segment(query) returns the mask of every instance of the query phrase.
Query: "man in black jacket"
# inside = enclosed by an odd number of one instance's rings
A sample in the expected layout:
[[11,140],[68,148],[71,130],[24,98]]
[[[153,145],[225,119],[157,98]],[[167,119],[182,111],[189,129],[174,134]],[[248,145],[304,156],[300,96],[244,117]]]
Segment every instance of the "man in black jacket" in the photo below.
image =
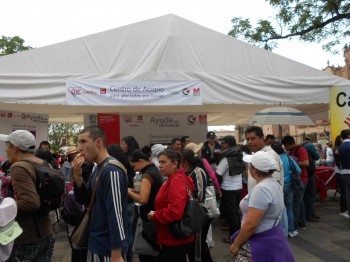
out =
[[218,165],[219,157],[221,152],[221,148],[220,144],[216,141],[216,136],[214,132],[213,131],[209,131],[207,134],[207,140],[204,144],[201,150],[201,156],[207,160],[213,169],[214,171],[216,168],[217,163]]

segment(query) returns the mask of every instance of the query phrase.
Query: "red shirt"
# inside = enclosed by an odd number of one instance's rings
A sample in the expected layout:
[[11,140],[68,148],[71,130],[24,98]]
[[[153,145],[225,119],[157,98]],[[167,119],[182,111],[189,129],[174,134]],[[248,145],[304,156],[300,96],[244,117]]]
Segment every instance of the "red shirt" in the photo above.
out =
[[185,180],[191,192],[193,192],[194,187],[192,179],[179,171],[178,171],[167,179],[160,189],[155,199],[155,210],[154,219],[157,225],[157,240],[159,244],[170,246],[174,246],[186,244],[190,243],[195,240],[193,235],[188,238],[182,239],[178,239],[172,236],[168,229],[168,224],[181,219],[183,215],[186,204],[189,198],[186,185]]
[[[308,160],[309,160],[307,151],[306,150],[304,147],[297,145],[299,146],[296,146],[291,150],[289,154],[290,156],[294,156],[297,158],[296,160],[297,164],[299,161]],[[307,183],[308,181],[308,175],[306,167],[300,167],[302,171],[300,175],[301,179],[303,183]]]

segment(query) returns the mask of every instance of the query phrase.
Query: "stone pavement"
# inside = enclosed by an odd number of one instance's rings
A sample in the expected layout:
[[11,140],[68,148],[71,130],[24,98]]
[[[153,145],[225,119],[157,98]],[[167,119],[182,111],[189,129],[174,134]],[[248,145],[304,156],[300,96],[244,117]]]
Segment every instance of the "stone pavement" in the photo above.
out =
[[[300,229],[298,237],[288,240],[293,251],[296,261],[318,262],[322,261],[333,262],[350,261],[350,220],[339,215],[339,202],[332,200],[335,191],[328,190],[328,199],[322,202],[316,201],[315,206],[315,213],[321,216],[320,223],[307,223],[306,229]],[[229,245],[221,242],[222,238],[225,237],[227,232],[221,231],[220,226],[220,220],[216,219],[213,223],[213,238],[216,244],[210,249],[212,255],[213,261],[220,262],[233,261],[229,251]],[[64,223],[60,222],[60,232],[56,235],[57,241],[55,244],[54,257],[55,262],[70,262],[70,250],[66,235]],[[134,262],[138,262],[137,256],[134,256]]]

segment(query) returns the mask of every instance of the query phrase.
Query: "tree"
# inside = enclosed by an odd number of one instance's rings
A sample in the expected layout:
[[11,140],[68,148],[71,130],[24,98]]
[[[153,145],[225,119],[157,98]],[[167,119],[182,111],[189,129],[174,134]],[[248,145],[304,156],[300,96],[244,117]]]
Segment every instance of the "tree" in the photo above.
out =
[[231,20],[233,24],[232,29],[229,33],[230,36],[243,39],[251,43],[263,47],[268,50],[272,50],[277,47],[277,40],[282,39],[291,39],[295,37],[302,41],[307,42],[325,43],[321,48],[334,54],[338,53],[337,47],[349,42],[346,38],[350,36],[350,0],[268,0],[269,4],[278,11],[272,21],[262,19],[258,21],[257,25],[254,29],[250,20],[236,17]]
[[76,144],[78,140],[78,136],[79,132],[83,129],[83,125],[73,124],[65,124],[49,123],[49,142],[50,142],[53,149],[56,150],[63,146],[70,145],[70,140],[74,139],[72,140],[73,144]]
[[0,56],[3,56],[19,52],[31,49],[33,47],[24,45],[24,40],[18,36],[10,37],[2,36],[0,40]]

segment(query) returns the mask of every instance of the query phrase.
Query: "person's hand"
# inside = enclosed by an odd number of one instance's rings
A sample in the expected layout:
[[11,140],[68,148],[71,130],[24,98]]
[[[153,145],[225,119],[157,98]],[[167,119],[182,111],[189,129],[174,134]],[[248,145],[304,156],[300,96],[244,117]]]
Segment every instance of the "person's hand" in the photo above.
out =
[[230,245],[230,251],[233,256],[237,255],[238,251],[239,251],[239,247],[236,246],[234,242],[233,244]]
[[71,164],[72,168],[73,179],[76,185],[80,188],[83,183],[82,172],[82,166],[85,161],[85,157],[84,155],[80,153],[74,159]]
[[130,195],[130,193],[135,193],[135,190],[132,188],[128,188],[128,195]]
[[218,193],[219,198],[222,198],[222,192],[220,190]]
[[154,211],[150,211],[147,216],[148,218],[148,220],[153,220],[153,219],[155,212]]

